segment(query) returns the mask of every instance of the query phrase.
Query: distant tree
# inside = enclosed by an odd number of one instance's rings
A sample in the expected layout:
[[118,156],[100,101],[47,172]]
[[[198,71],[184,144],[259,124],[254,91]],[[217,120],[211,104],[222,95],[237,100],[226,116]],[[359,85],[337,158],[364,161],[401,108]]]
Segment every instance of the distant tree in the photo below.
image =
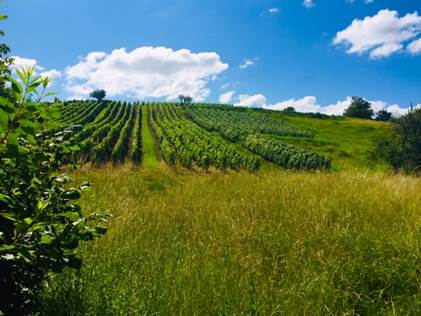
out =
[[286,108],[282,111],[285,113],[289,114],[296,113],[296,111],[294,107],[290,106]]
[[395,170],[403,170],[408,173],[421,173],[421,108],[408,112],[407,114],[396,120],[395,133],[393,137],[378,139],[376,154],[386,160]]
[[106,91],[104,90],[95,90],[91,92],[90,95],[91,98],[96,98],[98,100],[102,100],[104,99],[106,95]]
[[376,113],[376,120],[381,121],[387,121],[391,120],[392,116],[392,113],[387,111],[388,110],[381,110]]
[[370,102],[369,102],[363,98],[359,97],[352,97],[352,101],[349,107],[345,110],[344,115],[347,116],[351,117],[367,119],[371,119],[374,114],[373,110],[372,110]]
[[185,105],[192,103],[193,98],[189,96],[179,95],[178,98],[180,102],[180,104]]

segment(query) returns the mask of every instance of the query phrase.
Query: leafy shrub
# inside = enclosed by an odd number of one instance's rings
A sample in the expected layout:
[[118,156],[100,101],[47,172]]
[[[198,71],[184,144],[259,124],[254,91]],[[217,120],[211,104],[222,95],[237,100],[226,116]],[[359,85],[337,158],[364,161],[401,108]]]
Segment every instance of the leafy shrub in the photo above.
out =
[[107,214],[93,214],[84,216],[80,207],[72,202],[80,198],[81,192],[88,187],[88,182],[76,188],[68,188],[69,177],[59,174],[60,168],[79,147],[67,139],[73,130],[67,129],[57,133],[50,132],[59,128],[57,123],[60,113],[56,104],[33,102],[27,101],[30,94],[38,94],[40,99],[51,94],[43,94],[49,83],[49,79],[35,76],[35,67],[16,71],[23,84],[9,76],[7,80],[10,81],[13,100],[0,96],[0,286],[2,293],[0,297],[0,313],[13,314],[24,314],[30,311],[33,296],[49,273],[62,271],[64,267],[80,268],[81,262],[74,252],[80,242],[94,239],[105,233],[105,228],[98,224],[98,220],[106,220]]
[[395,133],[392,137],[379,139],[377,143],[376,156],[384,159],[391,165],[394,170],[402,170],[408,173],[421,173],[421,109],[416,109],[396,120]]

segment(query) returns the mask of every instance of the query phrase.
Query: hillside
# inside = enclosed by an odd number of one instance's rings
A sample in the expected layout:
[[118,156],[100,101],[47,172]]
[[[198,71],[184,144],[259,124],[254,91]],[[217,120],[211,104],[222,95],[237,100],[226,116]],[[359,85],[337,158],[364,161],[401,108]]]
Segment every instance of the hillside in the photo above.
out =
[[166,103],[132,104],[109,101],[100,102],[87,101],[64,103],[62,123],[68,126],[81,125],[74,138],[82,144],[81,161],[99,164],[110,161],[116,164],[131,160],[138,165],[146,157],[145,164],[153,164],[154,159],[163,159],[168,165],[180,165],[187,168],[245,169],[251,171],[259,170],[262,166],[277,165],[283,168],[315,170],[320,169],[347,170],[383,170],[387,168],[384,164],[372,160],[371,155],[377,137],[391,133],[392,129],[388,123],[337,117],[313,117],[302,115],[289,115],[279,112],[215,105],[204,105],[196,104],[184,106],[177,104]]
[[48,279],[38,298],[41,315],[132,315],[146,314],[169,315],[345,315],[398,314],[416,315],[420,309],[419,301],[420,219],[420,178],[381,172],[388,167],[369,160],[376,137],[391,133],[393,127],[386,123],[335,117],[314,117],[261,110],[213,105],[195,105],[183,106],[168,103],[132,104],[113,102],[66,103],[61,122],[68,126],[81,125],[73,137],[81,142],[82,151],[78,157],[83,163],[80,169],[71,173],[76,183],[91,181],[94,188],[82,196],[81,205],[84,210],[107,210],[114,214],[105,236],[92,244],[86,244],[78,251],[85,264],[79,272],[67,268],[63,274]]

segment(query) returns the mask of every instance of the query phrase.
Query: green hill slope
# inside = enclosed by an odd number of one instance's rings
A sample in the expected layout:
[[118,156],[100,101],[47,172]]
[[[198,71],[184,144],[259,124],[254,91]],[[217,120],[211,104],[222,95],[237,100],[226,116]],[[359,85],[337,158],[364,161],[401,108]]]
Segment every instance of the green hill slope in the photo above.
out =
[[375,147],[376,138],[389,135],[393,133],[393,125],[389,123],[351,118],[313,118],[298,116],[285,116],[283,118],[296,127],[300,129],[312,131],[315,135],[314,139],[302,139],[287,137],[282,137],[283,140],[303,147],[309,150],[315,151],[332,159],[332,166],[334,170],[356,170],[369,169],[382,170],[386,169],[387,165],[372,160],[371,154]]
[[[392,124],[366,120],[298,114],[287,115],[281,112],[219,105],[195,104],[185,106],[173,103],[131,103],[111,101],[97,102],[78,101],[65,103],[61,122],[64,126],[75,125],[82,125],[81,130],[74,136],[82,145],[81,162],[89,161],[98,165],[108,161],[119,164],[133,159],[129,149],[138,144],[142,144],[141,155],[145,165],[155,165],[157,157],[161,157],[168,165],[177,165],[190,169],[230,169],[255,171],[262,167],[273,165],[283,168],[298,170],[323,170],[327,169],[340,170],[384,170],[388,167],[380,162],[374,162],[371,157],[375,144],[376,138],[392,133]],[[131,133],[136,120],[136,113],[143,113],[140,133]],[[148,124],[146,119],[147,107],[151,116]],[[133,135],[143,140],[134,139]]]

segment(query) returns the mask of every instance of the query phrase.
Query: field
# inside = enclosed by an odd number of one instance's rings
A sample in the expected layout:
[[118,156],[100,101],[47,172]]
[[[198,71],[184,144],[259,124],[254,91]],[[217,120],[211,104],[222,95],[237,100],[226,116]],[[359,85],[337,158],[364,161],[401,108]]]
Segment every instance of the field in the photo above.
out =
[[272,170],[251,174],[247,172],[200,172],[171,169],[162,165],[135,169],[129,166],[115,167],[108,165],[98,169],[83,168],[72,175],[77,183],[88,179],[93,182],[93,189],[84,196],[83,205],[87,210],[108,209],[114,214],[107,235],[93,244],[86,244],[80,251],[86,263],[80,272],[69,270],[49,281],[40,299],[42,314],[91,315],[245,315],[372,315],[377,314],[415,315],[421,310],[420,273],[420,231],[421,179],[397,175],[339,172],[315,173]]
[[81,204],[86,211],[107,210],[113,214],[107,234],[96,242],[83,245],[79,251],[85,263],[81,271],[68,270],[49,279],[39,297],[39,308],[42,315],[175,315],[417,315],[421,310],[420,244],[421,238],[421,178],[389,173],[385,164],[371,159],[376,137],[392,133],[392,127],[385,123],[343,118],[317,118],[266,111],[205,105],[183,106],[163,103],[130,105],[114,102],[68,103],[62,122],[69,126],[80,125],[75,137],[82,142],[81,169],[71,172],[76,183],[90,180],[94,187],[84,195]]
[[339,170],[386,170],[388,166],[371,158],[376,137],[390,134],[393,128],[387,123],[345,118],[313,118],[287,115],[276,112],[214,105],[202,105],[182,106],[178,104],[162,103],[132,104],[106,101],[100,102],[65,102],[61,123],[67,126],[79,126],[74,137],[83,147],[79,158],[83,162],[92,162],[98,165],[108,161],[118,164],[128,161],[138,164],[143,160],[142,149],[147,152],[145,164],[153,165],[156,158],[162,159],[169,165],[180,165],[188,169],[196,168],[205,170],[209,168],[256,171],[263,166],[274,165],[287,169],[322,170],[330,169]]

